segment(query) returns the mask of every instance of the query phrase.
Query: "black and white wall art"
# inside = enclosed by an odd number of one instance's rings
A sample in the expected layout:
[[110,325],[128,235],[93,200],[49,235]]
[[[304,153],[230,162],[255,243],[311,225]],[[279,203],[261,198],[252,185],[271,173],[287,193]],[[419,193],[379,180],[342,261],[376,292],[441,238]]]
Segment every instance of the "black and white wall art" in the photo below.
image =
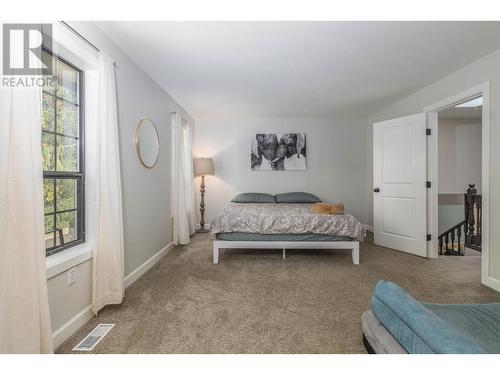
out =
[[306,133],[260,133],[252,136],[251,141],[251,169],[256,171],[265,170],[276,170],[280,171],[297,170],[306,170]]

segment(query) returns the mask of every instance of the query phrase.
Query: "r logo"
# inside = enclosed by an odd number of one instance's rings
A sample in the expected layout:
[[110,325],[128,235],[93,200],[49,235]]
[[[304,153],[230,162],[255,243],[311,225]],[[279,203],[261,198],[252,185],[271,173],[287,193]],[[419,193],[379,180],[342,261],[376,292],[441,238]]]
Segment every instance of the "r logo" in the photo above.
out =
[[[52,75],[52,67],[50,63],[46,64],[42,61],[42,44],[51,49],[52,37],[52,24],[3,24],[3,75]],[[42,26],[44,31],[42,34]]]

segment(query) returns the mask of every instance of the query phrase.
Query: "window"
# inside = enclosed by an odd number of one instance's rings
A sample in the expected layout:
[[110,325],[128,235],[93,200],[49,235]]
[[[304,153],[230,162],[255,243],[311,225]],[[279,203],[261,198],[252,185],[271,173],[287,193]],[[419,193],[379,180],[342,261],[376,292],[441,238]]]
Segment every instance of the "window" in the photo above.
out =
[[50,62],[53,66],[54,84],[43,89],[42,98],[42,159],[44,182],[45,244],[47,256],[84,242],[84,147],[83,138],[84,130],[82,101],[83,95],[82,72],[75,67],[48,51],[44,51],[44,61]]

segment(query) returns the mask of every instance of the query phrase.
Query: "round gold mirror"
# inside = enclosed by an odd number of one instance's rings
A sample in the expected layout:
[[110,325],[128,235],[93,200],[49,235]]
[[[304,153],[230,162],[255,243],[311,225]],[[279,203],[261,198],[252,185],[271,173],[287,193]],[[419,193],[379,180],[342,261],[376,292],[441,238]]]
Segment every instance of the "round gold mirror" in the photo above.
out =
[[137,156],[142,164],[147,168],[153,168],[158,161],[160,149],[159,137],[157,129],[154,123],[148,119],[141,119],[137,125],[135,131],[135,143]]

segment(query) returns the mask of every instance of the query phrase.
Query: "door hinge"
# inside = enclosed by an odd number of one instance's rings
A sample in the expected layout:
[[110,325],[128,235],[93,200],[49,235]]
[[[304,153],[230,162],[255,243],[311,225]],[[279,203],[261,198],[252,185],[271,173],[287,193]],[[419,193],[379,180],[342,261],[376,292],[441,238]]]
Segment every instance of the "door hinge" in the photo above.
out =
[[431,241],[431,236],[432,238],[431,234],[427,234],[426,236],[426,240],[429,241]]
[[430,128],[426,128],[426,135],[431,135],[431,129]]
[[431,188],[431,184],[432,186],[431,182],[432,181],[426,181],[426,188]]

